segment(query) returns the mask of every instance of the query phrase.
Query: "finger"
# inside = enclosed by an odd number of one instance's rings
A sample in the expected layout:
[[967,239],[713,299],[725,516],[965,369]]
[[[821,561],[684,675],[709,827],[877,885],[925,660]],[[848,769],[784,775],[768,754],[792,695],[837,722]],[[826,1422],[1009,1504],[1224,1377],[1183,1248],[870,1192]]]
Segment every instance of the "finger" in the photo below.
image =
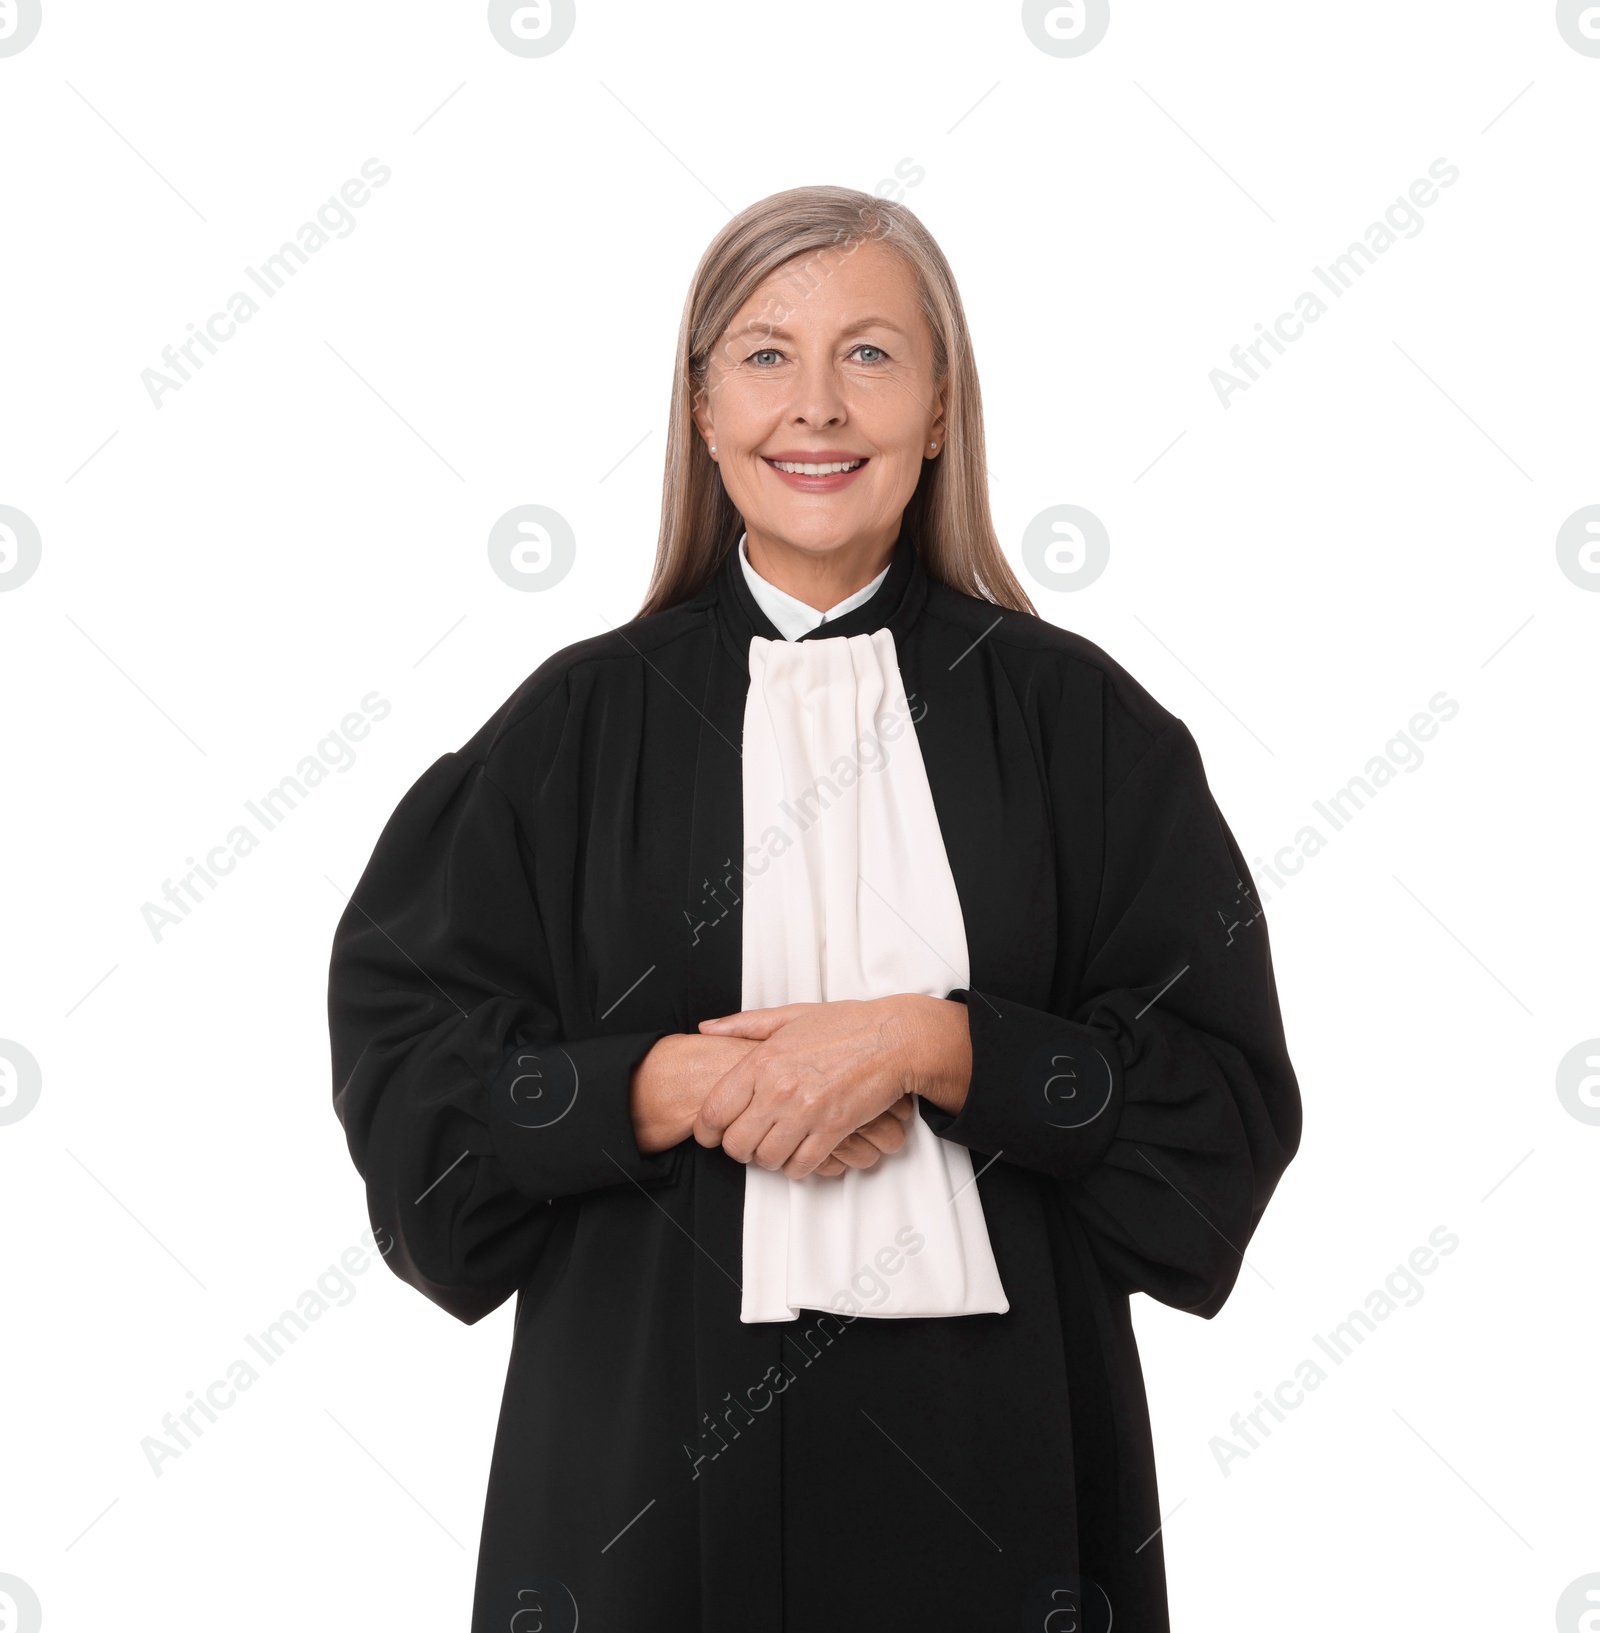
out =
[[731,1015],[700,1021],[698,1031],[711,1035],[730,1036],[764,1040],[795,1017],[803,1005],[787,1005],[743,1011]]
[[[749,1160],[763,1168],[775,1171],[782,1170],[794,1154],[799,1143],[795,1131],[773,1121],[753,1143]],[[812,1157],[806,1168],[806,1172],[819,1165],[830,1153],[830,1148],[825,1148]],[[724,1143],[726,1148],[728,1137],[739,1136],[741,1145],[745,1137],[743,1130],[744,1118],[729,1131]]]
[[833,1154],[828,1136],[812,1134],[803,1139],[782,1165],[781,1171],[788,1177],[799,1179],[804,1178],[820,1166]]
[[706,1147],[714,1147],[722,1143],[727,1130],[750,1107],[754,1094],[754,1075],[745,1056],[715,1082],[702,1102],[693,1125],[693,1133],[698,1143]]
[[902,1096],[887,1110],[904,1122],[908,1122],[917,1114],[913,1096],[908,1094]]
[[887,1111],[855,1131],[856,1136],[871,1144],[880,1154],[892,1154],[899,1151],[905,1144],[907,1139],[906,1125]]
[[835,1146],[832,1155],[854,1170],[869,1168],[879,1161],[883,1153],[880,1148],[857,1131]]
[[[752,1100],[743,1112],[729,1123],[722,1135],[721,1142],[723,1150],[740,1163],[758,1162],[758,1156],[769,1156],[773,1160],[759,1165],[776,1168],[791,1155],[799,1137],[799,1130],[780,1127],[778,1113],[767,1104]],[[773,1142],[764,1153],[761,1148],[770,1138]]]
[[845,1165],[834,1156],[830,1156],[814,1173],[822,1177],[834,1177],[846,1171]]

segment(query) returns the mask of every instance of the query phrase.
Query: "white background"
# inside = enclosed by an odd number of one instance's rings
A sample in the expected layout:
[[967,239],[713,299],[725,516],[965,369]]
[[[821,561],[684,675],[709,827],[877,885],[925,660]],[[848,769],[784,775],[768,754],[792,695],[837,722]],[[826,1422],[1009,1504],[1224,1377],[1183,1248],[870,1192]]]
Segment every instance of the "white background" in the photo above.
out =
[[[1441,690],[1460,712],[1284,889],[1261,885],[1306,1131],[1225,1309],[1210,1323],[1135,1300],[1157,1450],[1174,1628],[1549,1626],[1570,1583],[1598,1571],[1594,1185],[1600,1134],[1557,1097],[1559,1060],[1597,1033],[1594,657],[1600,602],[1558,569],[1556,530],[1600,495],[1596,465],[1595,172],[1600,63],[1563,40],[1551,4],[1122,4],[1093,52],[1062,59],[1033,45],[1014,6],[581,3],[571,40],[542,59],[503,50],[478,5],[46,4],[38,39],[0,63],[0,502],[31,517],[44,543],[39,571],[0,600],[4,872],[0,1030],[40,1062],[40,1102],[0,1132],[0,1234],[5,1246],[0,1570],[30,1584],[52,1628],[464,1627],[513,1307],[465,1328],[377,1265],[159,1478],[140,1448],[365,1231],[362,1190],[332,1111],[324,1009],[330,934],[387,814],[435,757],[460,745],[545,656],[636,611],[654,546],[673,339],[693,263],[730,212],[785,186],[920,176],[902,195],[941,241],[962,286],[984,384],[996,525],[1015,565],[1025,524],[1052,504],[1084,505],[1110,530],[1109,568],[1076,594],[1029,585],[1044,615],[1097,641],[1190,726],[1245,855],[1271,858]],[[158,409],[140,377],[374,156],[393,177],[297,276]],[[158,943],[140,913],[375,690],[393,711],[313,795]],[[1442,1224],[1461,1245],[1265,1443],[1222,1473],[1212,1444]],[[576,566],[548,593],[517,593],[488,568],[490,524],[525,502],[556,508],[576,530]],[[1442,157],[1461,177],[1341,300],[1312,278]],[[1310,288],[1331,310],[1226,408],[1207,375]]]

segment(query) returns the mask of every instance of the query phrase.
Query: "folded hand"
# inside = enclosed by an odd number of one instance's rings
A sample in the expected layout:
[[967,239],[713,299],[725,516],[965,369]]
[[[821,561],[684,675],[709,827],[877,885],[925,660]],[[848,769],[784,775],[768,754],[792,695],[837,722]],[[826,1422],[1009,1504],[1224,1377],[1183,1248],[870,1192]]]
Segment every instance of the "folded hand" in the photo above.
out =
[[[634,1071],[630,1087],[630,1111],[637,1147],[646,1154],[668,1149],[690,1135],[697,1114],[711,1089],[756,1046],[750,1039],[702,1034],[670,1034],[658,1040]],[[844,1136],[815,1171],[828,1178],[852,1169],[866,1169],[903,1146],[915,1103],[905,1094],[884,1111]]]
[[871,1001],[849,1000],[779,1006],[701,1022],[702,1034],[754,1040],[756,1045],[727,1070],[705,1098],[694,1120],[693,1135],[704,1147],[720,1144],[732,1157],[799,1178],[852,1164],[851,1153],[866,1156],[852,1135],[879,1147],[878,1134],[894,1135],[884,1117],[896,1117],[903,1124],[915,1109],[907,1096],[937,1081],[940,1093],[965,1092],[964,1071],[971,1071],[965,1012],[960,1004],[902,993]]

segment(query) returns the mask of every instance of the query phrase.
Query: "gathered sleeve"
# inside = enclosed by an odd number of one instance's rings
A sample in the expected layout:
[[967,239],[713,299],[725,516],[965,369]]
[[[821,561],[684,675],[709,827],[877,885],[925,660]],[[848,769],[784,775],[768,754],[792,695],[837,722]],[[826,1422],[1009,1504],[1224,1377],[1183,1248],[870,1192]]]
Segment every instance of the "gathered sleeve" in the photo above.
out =
[[371,1222],[394,1271],[463,1321],[474,1323],[524,1282],[561,1221],[561,1202],[604,1187],[659,1184],[672,1178],[681,1153],[642,1154],[635,1142],[629,1109],[630,1072],[663,1031],[598,1036],[581,1024],[563,1028],[561,992],[571,1014],[573,980],[553,965],[536,895],[534,842],[481,760],[464,753],[444,756],[419,779],[392,815],[337,927],[330,960],[329,1005],[334,1107],[365,1188]]
[[966,988],[949,994],[966,1004],[974,1062],[967,1100],[955,1116],[919,1101],[934,1132],[998,1159],[1053,1177],[1090,1236],[1096,1256],[1122,1287],[1209,1319],[1221,1309],[1240,1271],[1245,1249],[1301,1137],[1301,1102],[1285,1043],[1267,933],[1243,857],[1211,795],[1194,739],[1180,720],[1170,717],[1105,799],[1103,878],[1080,978],[1053,1013]]

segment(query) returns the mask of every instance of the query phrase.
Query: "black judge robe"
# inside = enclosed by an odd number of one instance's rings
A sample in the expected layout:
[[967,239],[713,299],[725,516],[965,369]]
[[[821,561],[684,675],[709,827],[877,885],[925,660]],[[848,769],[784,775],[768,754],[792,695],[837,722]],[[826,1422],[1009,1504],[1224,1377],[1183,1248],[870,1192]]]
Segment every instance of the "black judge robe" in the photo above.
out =
[[1188,729],[1098,647],[1068,631],[931,582],[906,533],[872,599],[806,638],[891,630],[969,939],[972,1081],[959,1115],[916,1102],[935,1132],[968,1146],[1009,1312],[951,1318],[739,1321],[744,1167],[693,1142],[641,1155],[628,1116],[629,1073],[657,1038],[741,1008],[742,733],[751,635],[778,638],[730,557],[693,600],[556,653],[473,736],[422,774],[388,822],[335,934],[329,1000],[335,1106],[391,1268],[462,1322],[475,1323],[515,1293],[518,1306],[480,1540],[473,1631],[837,1633],[887,1626],[974,1630],[1104,1625],[1108,1600],[1119,1633],[1168,1629],[1154,1453],[1128,1298],[1136,1291],[1204,1319],[1217,1314],[1301,1130],[1299,1089],[1285,1046],[1264,920]]

